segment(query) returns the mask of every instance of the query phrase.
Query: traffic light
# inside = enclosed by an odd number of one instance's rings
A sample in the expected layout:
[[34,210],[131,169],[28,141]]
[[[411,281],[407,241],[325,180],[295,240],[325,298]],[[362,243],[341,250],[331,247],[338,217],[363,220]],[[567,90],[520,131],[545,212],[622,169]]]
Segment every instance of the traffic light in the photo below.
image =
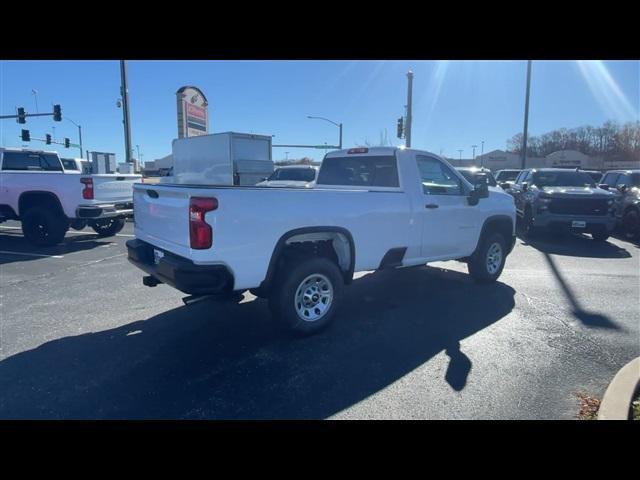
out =
[[22,129],[21,132],[21,137],[22,141],[26,142],[30,142],[30,131],[26,129]]
[[53,120],[56,121],[61,121],[62,119],[61,110],[61,106],[58,104],[57,104],[53,106],[54,111],[53,112]]
[[25,118],[26,113],[24,108],[20,107],[18,109],[17,107],[18,117],[17,122],[21,124],[25,124],[26,122],[26,116]]
[[64,138],[64,146],[65,148],[69,148],[70,146],[70,139],[68,138]]
[[52,138],[50,134],[46,134],[46,144],[50,145],[52,142]]
[[404,118],[402,117],[400,117],[397,122],[397,137],[399,138],[403,138],[404,132]]

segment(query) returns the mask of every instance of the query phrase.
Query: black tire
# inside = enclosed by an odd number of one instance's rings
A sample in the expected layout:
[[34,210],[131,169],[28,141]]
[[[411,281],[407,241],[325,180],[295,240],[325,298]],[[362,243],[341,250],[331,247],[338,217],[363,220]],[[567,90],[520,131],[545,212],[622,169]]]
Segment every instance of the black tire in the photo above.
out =
[[609,238],[609,234],[606,232],[592,232],[591,235],[593,240],[599,243],[603,243],[604,242]]
[[622,218],[622,228],[623,234],[625,238],[631,240],[635,240],[640,238],[640,214],[637,210],[633,209],[628,209],[624,214]]
[[70,228],[75,229],[73,230],[79,231],[83,230],[87,225],[88,224],[87,220],[77,219],[75,219],[70,222]]
[[63,239],[69,227],[69,220],[63,215],[45,207],[31,207],[21,218],[22,228],[25,238],[31,243],[40,246],[51,246],[59,244]]
[[523,237],[528,238],[533,238],[537,235],[538,231],[533,225],[533,216],[531,208],[527,206],[525,209],[524,215],[522,219],[521,226],[521,232]]
[[[496,233],[488,233],[483,236],[477,249],[467,263],[469,273],[477,283],[491,283],[496,281],[500,275],[504,267],[507,254],[507,245],[503,235]],[[494,270],[496,265],[495,262],[489,262],[489,254],[495,257],[496,251],[494,245],[498,245],[500,256],[498,268]]]
[[[342,296],[344,281],[341,272],[335,263],[326,258],[320,257],[316,257],[293,263],[289,263],[283,266],[276,278],[269,297],[269,306],[274,317],[278,321],[290,331],[299,335],[308,335],[316,333],[327,327],[331,322]],[[333,294],[326,310],[315,320],[305,319],[298,314],[298,308],[304,311],[304,304],[295,302],[297,290],[303,287],[301,283],[314,275],[325,278],[330,284]],[[312,316],[317,314],[312,306],[306,309]],[[316,285],[312,278],[309,284],[310,288]],[[310,298],[311,302],[319,300]],[[320,304],[315,307],[319,311]]]
[[107,237],[115,235],[123,229],[125,225],[125,218],[111,218],[113,219],[98,220],[94,221],[91,225],[92,229],[101,237]]

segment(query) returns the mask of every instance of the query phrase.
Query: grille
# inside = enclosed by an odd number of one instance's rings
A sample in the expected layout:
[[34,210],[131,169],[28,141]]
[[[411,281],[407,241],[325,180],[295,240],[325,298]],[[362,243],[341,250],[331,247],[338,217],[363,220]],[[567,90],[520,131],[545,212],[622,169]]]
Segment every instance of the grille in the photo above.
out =
[[569,198],[556,198],[551,200],[548,209],[549,212],[555,214],[566,214],[589,215],[606,215],[608,208],[607,201],[603,199]]

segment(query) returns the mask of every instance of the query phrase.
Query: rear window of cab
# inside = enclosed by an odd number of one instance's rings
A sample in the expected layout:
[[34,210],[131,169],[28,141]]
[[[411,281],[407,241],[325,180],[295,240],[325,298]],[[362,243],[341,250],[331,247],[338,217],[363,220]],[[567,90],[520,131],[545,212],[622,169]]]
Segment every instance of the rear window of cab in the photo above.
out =
[[317,184],[341,186],[397,187],[399,187],[397,164],[395,156],[362,156],[334,157],[324,158],[318,177]]

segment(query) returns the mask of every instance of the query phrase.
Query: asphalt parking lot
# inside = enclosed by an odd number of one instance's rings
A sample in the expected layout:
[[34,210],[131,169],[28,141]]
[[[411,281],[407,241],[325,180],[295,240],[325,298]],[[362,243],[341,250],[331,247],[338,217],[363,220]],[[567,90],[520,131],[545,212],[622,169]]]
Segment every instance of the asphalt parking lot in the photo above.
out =
[[363,274],[347,289],[339,316],[329,330],[311,338],[293,339],[279,329],[270,316],[266,302],[246,293],[240,303],[207,300],[184,307],[181,293],[164,285],[149,289],[141,284],[142,273],[126,261],[124,242],[133,235],[131,222],[117,237],[99,238],[90,230],[68,233],[63,246],[36,249],[25,243],[17,222],[0,223],[0,418],[75,419],[320,418],[361,419],[572,419],[577,411],[576,391],[601,396],[615,372],[640,353],[640,245],[613,238],[601,246],[580,235],[560,239],[544,237],[532,243],[519,239],[498,284],[479,287],[466,274],[466,265],[456,262],[442,262],[419,268]]

